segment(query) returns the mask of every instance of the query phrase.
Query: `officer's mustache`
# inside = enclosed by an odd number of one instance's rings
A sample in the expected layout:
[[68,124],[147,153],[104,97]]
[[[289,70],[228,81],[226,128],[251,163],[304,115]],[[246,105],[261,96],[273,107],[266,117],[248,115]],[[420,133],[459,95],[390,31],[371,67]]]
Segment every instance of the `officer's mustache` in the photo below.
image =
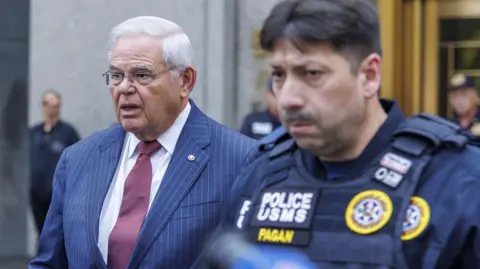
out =
[[305,111],[288,111],[282,110],[280,115],[282,119],[285,123],[300,122],[313,122],[314,120],[311,114]]

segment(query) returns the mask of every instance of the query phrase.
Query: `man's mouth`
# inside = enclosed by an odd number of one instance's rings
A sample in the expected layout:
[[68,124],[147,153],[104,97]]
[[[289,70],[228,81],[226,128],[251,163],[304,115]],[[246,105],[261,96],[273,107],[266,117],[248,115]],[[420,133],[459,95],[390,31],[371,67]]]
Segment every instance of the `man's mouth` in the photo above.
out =
[[123,117],[137,117],[140,110],[141,107],[139,105],[133,104],[123,104],[121,105],[120,106],[120,115]]
[[313,123],[305,122],[292,122],[287,125],[290,132],[293,133],[303,133],[312,131],[313,125]]
[[121,106],[120,104],[120,109],[124,111],[131,111],[141,108],[137,105],[135,104],[122,104]]

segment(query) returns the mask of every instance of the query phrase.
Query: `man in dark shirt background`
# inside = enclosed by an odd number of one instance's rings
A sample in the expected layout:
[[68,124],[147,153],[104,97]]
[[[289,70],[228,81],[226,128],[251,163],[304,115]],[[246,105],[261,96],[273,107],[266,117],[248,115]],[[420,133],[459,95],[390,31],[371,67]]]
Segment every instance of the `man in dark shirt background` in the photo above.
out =
[[30,130],[30,197],[30,201],[37,229],[39,234],[41,233],[45,219],[50,203],[52,192],[52,186],[53,176],[56,166],[61,154],[65,148],[79,141],[79,137],[75,129],[69,124],[60,119],[61,101],[61,97],[59,93],[53,90],[48,90],[43,94],[42,105],[44,118],[43,122],[36,125]]
[[272,133],[275,129],[281,125],[278,119],[278,114],[276,107],[276,99],[273,93],[272,88],[272,81],[270,78],[267,85],[266,101],[267,105],[267,109],[259,112],[254,112],[247,115],[244,119],[240,132],[245,135],[254,139],[258,140]]

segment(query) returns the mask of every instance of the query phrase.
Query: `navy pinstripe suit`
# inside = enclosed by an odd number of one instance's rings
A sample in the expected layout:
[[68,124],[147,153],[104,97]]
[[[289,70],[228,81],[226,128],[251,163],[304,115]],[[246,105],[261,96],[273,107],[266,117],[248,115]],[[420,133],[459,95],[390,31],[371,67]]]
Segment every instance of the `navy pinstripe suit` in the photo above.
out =
[[[192,109],[181,134],[164,178],[138,237],[128,268],[188,269],[200,253],[204,244],[221,219],[221,210],[236,176],[244,164],[256,156],[255,146],[257,142],[219,124],[206,116],[191,101]],[[97,247],[99,218],[102,205],[120,158],[125,132],[119,124],[97,133],[68,148],[63,153],[55,171],[52,201],[40,240],[38,255],[30,264],[29,268],[83,269],[96,268],[107,268]],[[187,155],[195,155],[195,161],[188,161]]]

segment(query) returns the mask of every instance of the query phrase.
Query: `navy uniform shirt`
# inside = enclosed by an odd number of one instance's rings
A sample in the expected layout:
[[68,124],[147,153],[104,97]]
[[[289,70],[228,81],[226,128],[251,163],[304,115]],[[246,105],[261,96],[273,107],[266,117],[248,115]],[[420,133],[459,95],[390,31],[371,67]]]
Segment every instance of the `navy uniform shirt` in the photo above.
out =
[[244,120],[242,126],[240,130],[241,133],[251,138],[259,140],[273,132],[277,128],[282,124],[267,110],[259,112],[255,112],[247,115]]
[[[404,253],[410,268],[435,269],[480,269],[480,167],[477,163],[480,159],[480,151],[476,148],[469,146],[463,151],[444,150],[437,153],[432,159],[428,167],[424,172],[426,179],[415,195],[424,199],[430,207],[431,215],[427,228],[417,237],[404,243]],[[400,123],[404,121],[402,113],[398,107],[391,102],[382,101],[384,108],[388,114],[388,118],[361,155],[357,159],[344,162],[323,162],[306,151],[302,150],[305,172],[318,180],[348,180],[350,175],[354,175],[368,164],[373,158],[382,153],[390,142],[393,132]],[[258,184],[254,177],[258,171],[265,167],[268,160],[268,154],[264,154],[248,167],[249,171],[244,171],[233,186],[231,199],[225,212],[224,227],[231,227],[236,228],[236,215],[241,202],[240,196],[250,183]]]
[[51,129],[49,133],[44,132],[43,123],[36,125],[30,129],[30,149],[31,189],[40,194],[50,195],[51,187],[54,173],[56,166],[61,154],[65,148],[79,141],[79,136],[73,127],[67,123],[60,121]]

